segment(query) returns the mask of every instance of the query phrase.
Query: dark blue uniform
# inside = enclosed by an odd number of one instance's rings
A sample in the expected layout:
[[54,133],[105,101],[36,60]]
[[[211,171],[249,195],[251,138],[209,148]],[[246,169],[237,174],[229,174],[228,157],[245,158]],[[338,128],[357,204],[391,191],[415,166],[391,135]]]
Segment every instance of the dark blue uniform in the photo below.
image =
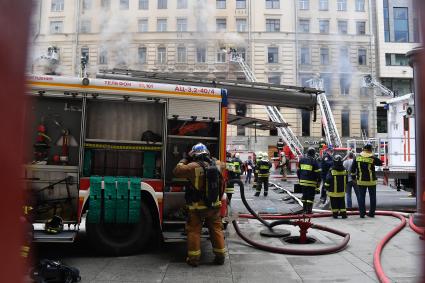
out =
[[303,209],[305,213],[312,213],[312,209],[314,200],[315,192],[319,185],[320,184],[321,176],[320,174],[321,170],[317,161],[313,157],[309,156],[306,156],[300,159],[299,168],[297,174],[299,179],[299,183],[302,189],[303,194],[302,199],[303,205]]
[[[325,181],[330,169],[333,165],[333,159],[331,155],[327,152],[326,152],[323,157],[321,164],[321,177],[323,181],[324,183]],[[323,182],[323,184],[321,192],[321,199],[323,203],[326,201],[327,196],[326,189]]]

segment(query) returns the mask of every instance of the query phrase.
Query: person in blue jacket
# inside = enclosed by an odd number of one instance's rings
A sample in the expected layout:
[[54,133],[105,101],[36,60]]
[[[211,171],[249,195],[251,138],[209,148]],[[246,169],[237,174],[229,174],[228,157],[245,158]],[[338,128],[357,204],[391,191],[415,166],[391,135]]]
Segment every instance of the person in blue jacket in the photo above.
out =
[[333,167],[333,149],[330,145],[329,147],[324,154],[321,163],[321,178],[323,182],[321,190],[321,195],[320,199],[323,204],[326,203],[327,198],[327,194],[326,189],[324,185],[324,183],[331,167]]

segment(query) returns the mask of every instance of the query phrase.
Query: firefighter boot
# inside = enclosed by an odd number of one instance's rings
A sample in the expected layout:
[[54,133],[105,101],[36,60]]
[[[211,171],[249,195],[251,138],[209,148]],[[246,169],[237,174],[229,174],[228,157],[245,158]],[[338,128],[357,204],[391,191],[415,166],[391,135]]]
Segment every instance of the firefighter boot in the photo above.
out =
[[312,214],[313,203],[307,203],[307,214]]
[[346,219],[347,218],[347,214],[346,211],[342,211],[344,212],[341,212],[341,215],[343,219]]
[[268,195],[268,191],[264,191],[264,197],[267,197]]
[[260,193],[260,191],[255,191],[257,192],[253,195],[256,197],[259,197]]
[[337,219],[338,217],[338,212],[333,212],[332,216],[333,214],[333,218]]
[[307,214],[308,209],[307,208],[308,204],[305,202],[303,202],[303,214]]

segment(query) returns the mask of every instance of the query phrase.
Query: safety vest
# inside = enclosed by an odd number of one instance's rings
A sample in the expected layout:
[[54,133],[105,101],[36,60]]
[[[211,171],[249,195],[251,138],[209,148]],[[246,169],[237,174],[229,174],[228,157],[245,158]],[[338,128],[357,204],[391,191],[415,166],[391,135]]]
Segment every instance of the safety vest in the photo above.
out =
[[233,161],[233,165],[234,171],[235,173],[240,174],[241,172],[241,168],[242,162],[239,158],[235,158]]
[[374,186],[377,184],[377,180],[375,170],[375,165],[382,166],[382,162],[377,158],[372,155],[372,153],[366,153],[362,152],[360,155],[355,157],[353,161],[352,168],[352,174],[357,180],[357,184],[360,186]]
[[258,169],[258,177],[269,177],[270,173],[270,169],[272,165],[271,164],[269,161],[261,160],[257,163]]
[[302,186],[310,187],[314,188],[318,187],[318,186],[320,182],[320,174],[321,170],[317,162],[314,158],[310,157],[302,157],[299,163],[298,178],[299,176],[299,184]]
[[343,197],[345,196],[347,180],[348,172],[345,170],[339,170],[331,169],[331,170],[328,174],[324,185],[330,197]]

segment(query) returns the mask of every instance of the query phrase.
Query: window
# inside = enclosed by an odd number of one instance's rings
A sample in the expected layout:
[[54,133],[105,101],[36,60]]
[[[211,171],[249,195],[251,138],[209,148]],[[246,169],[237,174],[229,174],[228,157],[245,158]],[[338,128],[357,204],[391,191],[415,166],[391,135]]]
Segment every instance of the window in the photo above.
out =
[[383,107],[377,107],[377,132],[380,133],[386,133],[388,132],[387,121],[387,110]]
[[177,0],[177,9],[187,9],[188,5],[188,1],[186,0]]
[[157,31],[160,32],[166,32],[167,30],[167,19],[157,19]]
[[329,8],[329,4],[328,0],[319,0],[319,10],[322,11],[327,11]]
[[367,63],[367,50],[365,49],[358,49],[358,64],[361,65],[366,65]]
[[280,7],[280,0],[266,0],[266,9],[279,9]]
[[236,9],[246,9],[246,0],[236,0]]
[[180,32],[187,32],[187,19],[185,18],[179,18],[181,19],[177,19],[177,31]]
[[402,95],[413,92],[413,80],[411,79],[388,78],[384,79],[384,78],[380,80],[385,86],[393,91],[396,97],[397,96]]
[[390,30],[389,17],[389,13],[388,0],[383,0],[383,5],[384,23],[384,30],[385,42],[389,42],[390,40]]
[[226,31],[226,25],[227,27],[226,20],[227,19],[216,19],[216,31],[218,32],[222,32]]
[[329,48],[320,48],[320,61],[321,65],[329,65]]
[[101,49],[99,53],[99,64],[107,64],[108,60],[108,54],[106,49]]
[[350,90],[351,84],[351,76],[348,74],[341,74],[340,77],[340,89],[341,95],[348,95]]
[[325,34],[329,33],[329,20],[319,20],[319,32],[323,34]]
[[89,48],[87,47],[82,47],[81,50],[81,56],[82,58],[86,58],[88,61],[89,57]]
[[138,50],[138,60],[139,64],[146,64],[147,62],[147,48],[145,47],[139,47]]
[[400,54],[386,53],[385,55],[386,61],[386,65],[389,66],[408,66],[408,58],[404,55],[406,54]]
[[365,0],[356,0],[355,3],[355,10],[359,12],[364,12],[365,10]]
[[278,48],[276,47],[268,47],[268,63],[278,63]]
[[149,8],[149,0],[139,0],[139,9],[146,10],[150,9]]
[[50,24],[50,33],[53,34],[62,33],[63,31],[63,21],[51,21]]
[[[235,111],[237,116],[245,117],[247,113],[247,105],[245,104],[235,104]],[[245,127],[238,125],[237,128],[237,135],[240,136],[244,136],[245,134]]]
[[89,20],[81,20],[80,27],[80,33],[90,33],[91,31],[91,21]]
[[83,10],[90,10],[91,8],[91,0],[83,0],[82,6]]
[[307,47],[302,47],[300,50],[300,64],[303,65],[309,65],[310,63],[310,49]]
[[364,135],[369,136],[368,122],[369,118],[368,116],[369,112],[367,111],[361,111],[360,116],[361,131]]
[[302,19],[303,20],[299,20],[299,32],[309,33],[307,32],[309,32],[310,24],[310,20]]
[[226,0],[216,0],[216,9],[226,9]]
[[366,31],[366,22],[362,21],[358,21],[357,23],[356,21],[356,31],[357,35],[365,35]]
[[158,0],[157,7],[159,9],[167,9],[167,0]]
[[64,0],[52,0],[51,3],[51,11],[54,12],[63,11],[64,9]]
[[269,32],[279,32],[280,30],[280,19],[266,19],[266,31]]
[[408,19],[408,8],[398,8],[394,7],[393,9],[394,15],[394,41],[397,42],[409,42],[409,38]]
[[246,32],[247,24],[247,20],[245,19],[236,19],[236,26],[237,32]]
[[337,0],[337,10],[340,11],[346,11],[347,9],[347,0]]
[[302,127],[302,136],[310,136],[311,122],[311,112],[303,109],[302,111],[301,109]]
[[302,10],[309,10],[309,0],[299,0],[299,9]]
[[128,10],[129,8],[129,0],[120,0],[120,9],[123,10]]
[[324,73],[320,74],[320,76],[323,81],[323,85],[325,93],[328,96],[332,95],[332,75],[328,73]]
[[273,84],[280,85],[281,81],[281,77],[279,76],[269,76],[268,78],[268,82],[269,84]]
[[348,25],[347,21],[338,21],[338,33],[341,34],[347,34]]
[[158,47],[157,50],[157,63],[160,64],[166,64],[166,48],[164,47]]
[[206,48],[204,47],[200,47],[196,49],[196,59],[197,63],[205,63],[206,61]]
[[226,61],[226,57],[227,53],[221,49],[220,48],[217,50],[217,54],[216,61],[218,63],[225,63]]
[[187,59],[186,47],[178,47],[177,50],[177,63],[186,63]]
[[138,31],[141,32],[148,32],[148,19],[146,18],[142,19],[139,19],[138,22]]
[[344,70],[345,68],[349,68],[350,66],[350,59],[348,49],[347,47],[341,47],[339,50],[339,59],[340,69]]
[[106,9],[110,9],[111,4],[111,0],[101,0],[101,8]]
[[342,131],[341,132],[343,137],[349,137],[350,135],[350,111],[345,109],[341,111],[341,127]]

